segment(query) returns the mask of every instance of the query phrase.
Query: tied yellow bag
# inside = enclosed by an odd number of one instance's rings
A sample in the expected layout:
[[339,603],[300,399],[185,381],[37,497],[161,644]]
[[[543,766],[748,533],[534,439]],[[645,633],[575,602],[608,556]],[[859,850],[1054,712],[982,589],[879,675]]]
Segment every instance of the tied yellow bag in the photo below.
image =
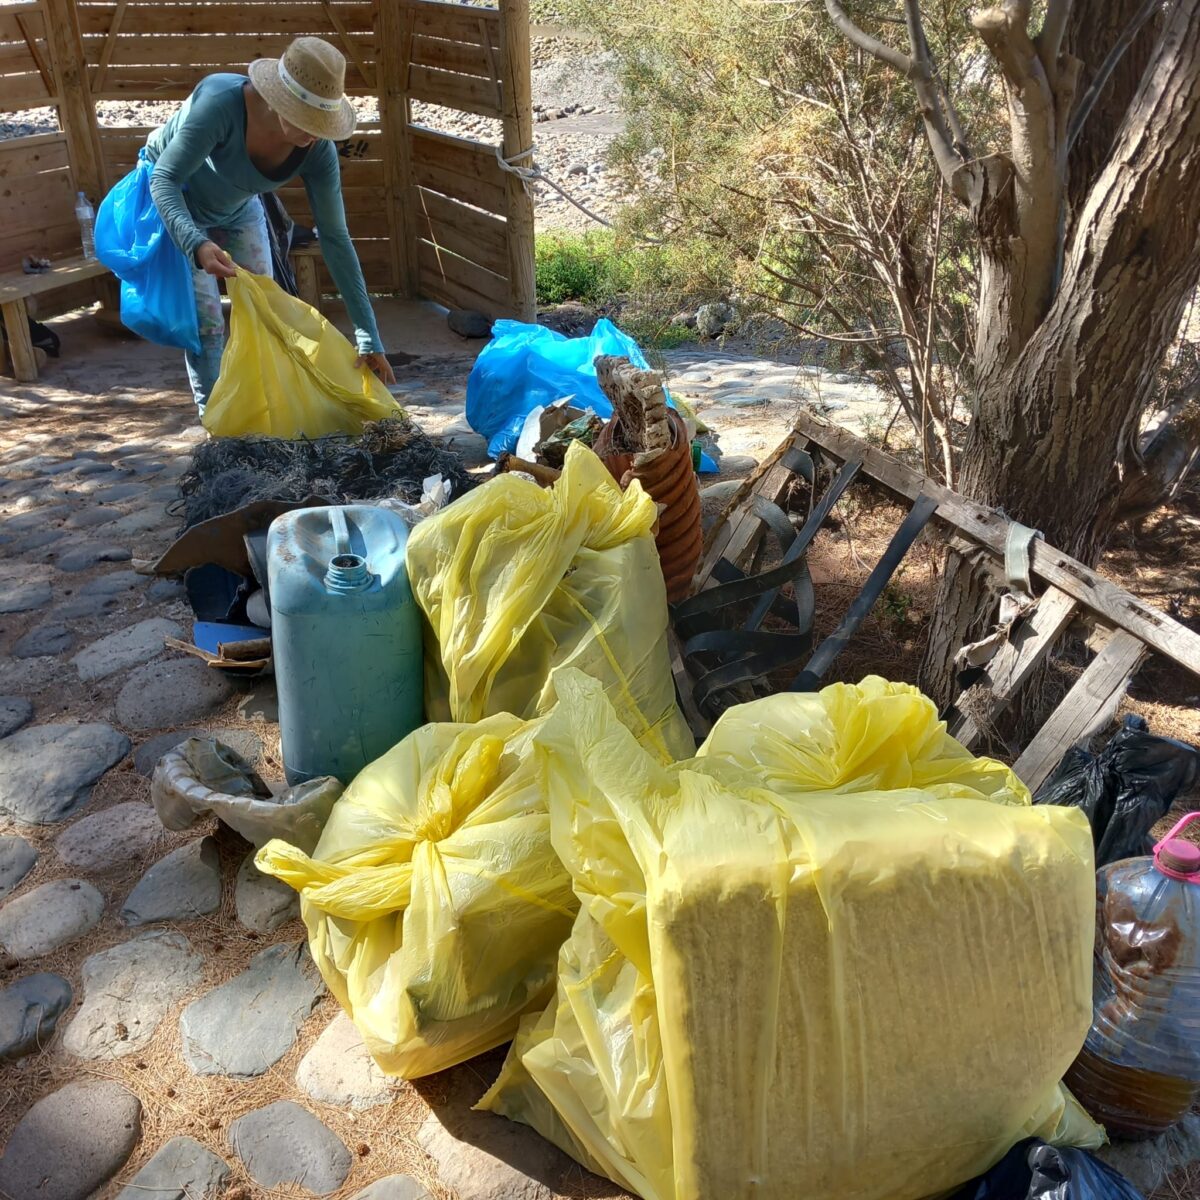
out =
[[697,755],[718,758],[753,771],[760,783],[772,791],[802,793],[817,791],[860,792],[917,788],[939,798],[989,799],[997,803],[1029,805],[1029,792],[1008,767],[994,760],[976,757],[950,736],[933,703],[914,687],[869,676],[858,685],[834,684],[816,693],[784,693],[730,709],[719,718]]
[[[479,1106],[531,1125],[580,1161],[648,1200],[914,1200],[959,1186],[989,1167],[1024,1136],[1097,1138],[1097,1129],[1071,1110],[1059,1082],[1088,1028],[1094,887],[1090,830],[1075,810],[1033,806],[1005,767],[984,762],[973,772],[944,740],[931,705],[911,691],[868,680],[855,703],[855,689],[836,689],[809,705],[836,766],[805,768],[843,790],[784,791],[709,744],[700,758],[665,766],[637,747],[593,682],[567,671],[555,679],[561,704],[544,726],[553,843],[569,872],[582,909],[560,954],[556,997],[541,1016],[525,1018],[499,1079]],[[722,736],[773,724],[770,711],[754,703],[730,712]],[[923,777],[926,789],[877,790],[869,778]]]
[[568,450],[562,477],[548,490],[507,473],[493,479],[414,528],[406,548],[410,579],[429,626],[426,655],[426,712],[431,720],[473,721],[505,711],[527,719],[549,712],[556,700],[551,674],[560,666],[576,667],[602,683],[619,716],[644,745],[664,761],[693,754],[696,746],[676,701],[667,640],[668,615],[665,588],[653,536],[657,507],[637,482],[623,492],[593,452],[576,442]]
[[360,433],[365,423],[402,415],[402,409],[373,373],[354,366],[358,351],[315,309],[283,291],[272,279],[242,270],[226,283],[232,304],[230,336],[222,358],[220,375],[207,404],[202,424],[215,437],[267,436],[294,439]]
[[257,866],[298,889],[311,952],[330,990],[353,1019],[370,1053],[384,1071],[410,1079],[442,1070],[511,1039],[522,1014],[542,1008],[552,994],[557,950],[569,932],[577,906],[568,877],[551,846],[542,770],[532,750],[538,724],[498,715],[474,726],[432,725],[419,729],[359,774],[335,806],[311,858],[283,841],[271,841],[256,855]]

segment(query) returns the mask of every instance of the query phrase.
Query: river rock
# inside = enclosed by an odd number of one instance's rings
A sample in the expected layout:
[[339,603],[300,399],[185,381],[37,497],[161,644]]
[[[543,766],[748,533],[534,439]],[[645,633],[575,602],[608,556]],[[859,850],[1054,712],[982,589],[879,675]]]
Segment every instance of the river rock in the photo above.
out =
[[291,1101],[281,1100],[264,1108],[253,1111],[233,1122],[229,1131],[229,1144],[256,1183],[266,1189],[293,1182],[318,1195],[326,1195],[338,1189],[349,1174],[352,1158],[345,1144],[315,1116]]
[[229,1166],[218,1156],[191,1137],[175,1137],[163,1145],[117,1196],[115,1200],[215,1200],[222,1192],[230,1174]]
[[81,818],[58,837],[55,846],[57,856],[70,866],[83,870],[102,872],[124,865],[143,854],[163,838],[164,830],[153,808],[142,802],[132,801],[115,805],[100,812]]
[[36,1051],[49,1040],[62,1013],[71,1006],[73,991],[68,981],[54,973],[37,973],[20,979],[0,991],[0,1060],[14,1060]]
[[71,649],[75,643],[75,635],[67,626],[57,623],[47,623],[34,627],[15,643],[12,650],[13,657],[26,658],[61,655]]
[[219,671],[213,670],[193,657],[146,664],[133,671],[117,697],[116,710],[118,720],[124,727],[138,731],[193,724],[220,706],[234,692],[234,685]]
[[26,1200],[85,1200],[118,1171],[131,1155],[140,1135],[141,1105],[136,1096],[114,1081],[95,1079],[68,1084],[35,1103],[14,1128],[0,1163],[0,1195]]
[[79,938],[98,923],[104,908],[104,898],[91,884],[78,880],[65,879],[45,883],[21,896],[7,902],[0,912],[0,944],[17,959],[26,960],[41,957]]
[[34,710],[31,701],[22,697],[9,696],[0,698],[0,738],[5,738],[25,726],[31,718]]
[[20,883],[32,868],[38,857],[37,851],[22,837],[15,835],[0,837],[0,901],[8,896]]
[[33,582],[18,580],[2,580],[0,584],[0,614],[8,614],[24,612],[39,608],[48,603],[52,595],[52,590],[49,583],[38,581]]
[[153,618],[141,622],[103,638],[89,645],[72,659],[81,679],[86,682],[98,680],[143,663],[164,653],[164,638],[181,638],[184,631],[176,623],[162,618]]
[[394,1087],[370,1057],[360,1034],[348,1015],[341,1011],[333,1020],[305,1055],[298,1066],[296,1080],[301,1089],[314,1100],[342,1108],[365,1109],[388,1102],[394,1094]]
[[245,971],[188,1006],[180,1019],[184,1058],[193,1072],[203,1075],[221,1074],[245,1079],[261,1075],[291,1048],[301,1027],[325,991],[305,944],[271,946],[254,957]]
[[63,1045],[68,1052],[83,1059],[116,1058],[138,1051],[147,1044],[172,1005],[178,1002],[201,980],[204,962],[180,932],[151,931],[89,957],[82,965],[83,1003],[65,1032]]
[[578,1166],[528,1127],[490,1113],[473,1111],[480,1090],[477,1079],[460,1071],[452,1077],[445,1100],[429,1114],[417,1133],[417,1143],[434,1160],[440,1181],[461,1200],[550,1200],[570,1171],[578,1174]]
[[492,327],[492,320],[481,312],[470,310],[455,310],[450,311],[447,316],[447,323],[451,331],[466,339],[485,339],[491,337]]
[[110,562],[128,562],[132,557],[132,552],[128,547],[86,542],[88,543],[71,543],[63,547],[56,564],[62,571],[74,573],[88,569],[101,563]]
[[127,925],[136,926],[158,921],[191,919],[214,911],[220,906],[221,894],[220,858],[216,842],[209,836],[176,849],[152,866],[133,889],[121,910],[121,920]]
[[351,1200],[431,1200],[431,1195],[421,1183],[412,1177],[404,1175],[391,1175],[376,1181],[354,1196]]
[[238,920],[246,928],[260,934],[270,933],[299,915],[299,893],[278,879],[263,874],[254,866],[254,854],[250,853],[240,866],[236,880],[235,903]]
[[105,724],[43,725],[23,729],[0,742],[0,811],[25,824],[49,824],[63,820],[86,802],[96,781],[129,752],[130,744],[127,737]]

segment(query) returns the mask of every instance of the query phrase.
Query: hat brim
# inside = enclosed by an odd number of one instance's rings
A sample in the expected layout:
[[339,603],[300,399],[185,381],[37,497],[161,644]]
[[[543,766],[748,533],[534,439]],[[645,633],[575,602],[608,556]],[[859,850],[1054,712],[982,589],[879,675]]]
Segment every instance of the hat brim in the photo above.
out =
[[279,59],[258,59],[248,66],[248,75],[255,89],[275,112],[290,124],[317,138],[335,141],[343,140],[351,136],[357,124],[357,115],[349,100],[343,96],[338,111],[330,112],[305,103],[294,96],[282,82],[279,72]]

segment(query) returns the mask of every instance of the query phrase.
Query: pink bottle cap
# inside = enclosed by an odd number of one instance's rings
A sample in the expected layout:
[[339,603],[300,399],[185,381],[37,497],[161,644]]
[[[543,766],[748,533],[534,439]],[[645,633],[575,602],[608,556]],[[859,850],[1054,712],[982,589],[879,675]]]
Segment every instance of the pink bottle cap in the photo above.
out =
[[1180,881],[1200,884],[1200,846],[1177,836],[1183,829],[1194,821],[1200,820],[1200,812],[1193,812],[1183,817],[1160,842],[1155,845],[1153,854],[1155,866],[1162,874]]

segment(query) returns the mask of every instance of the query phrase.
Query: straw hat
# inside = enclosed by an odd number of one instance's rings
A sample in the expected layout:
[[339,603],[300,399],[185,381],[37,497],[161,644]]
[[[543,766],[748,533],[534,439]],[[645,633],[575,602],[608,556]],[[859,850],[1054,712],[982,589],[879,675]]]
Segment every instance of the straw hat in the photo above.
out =
[[317,138],[337,141],[349,137],[356,126],[356,113],[344,94],[346,61],[342,54],[329,43],[314,37],[301,37],[293,41],[281,59],[259,59],[249,65],[248,73],[254,87],[270,107],[287,122]]

